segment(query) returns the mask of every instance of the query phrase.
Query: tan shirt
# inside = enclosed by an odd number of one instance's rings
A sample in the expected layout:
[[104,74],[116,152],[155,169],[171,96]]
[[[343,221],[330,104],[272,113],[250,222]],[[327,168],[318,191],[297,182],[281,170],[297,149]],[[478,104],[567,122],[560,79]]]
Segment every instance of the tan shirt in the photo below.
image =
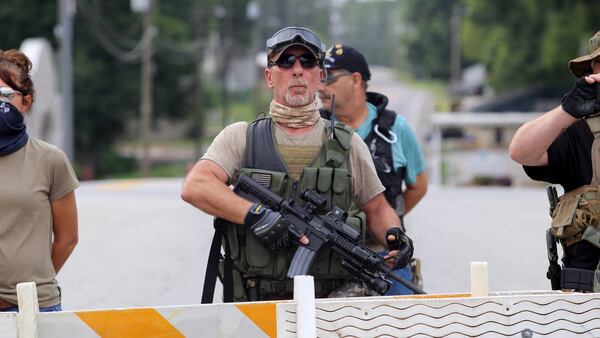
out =
[[[201,159],[210,160],[219,165],[227,174],[230,179],[237,176],[241,168],[244,156],[246,144],[246,133],[248,126],[248,122],[238,122],[228,126],[218,134]],[[351,140],[351,147],[349,155],[349,159],[352,176],[353,191],[355,199],[361,206],[385,190],[378,177],[367,146],[355,132]],[[289,135],[280,127],[276,124],[275,133],[276,143],[286,145],[321,146],[323,139],[323,135],[326,131],[324,122],[321,118],[311,131],[303,135]]]
[[0,298],[17,305],[16,283],[34,281],[37,286],[37,291],[40,307],[54,306],[60,302],[60,295],[51,258],[53,223],[51,203],[73,191],[79,184],[75,174],[65,154],[57,147],[34,138],[30,137],[26,145],[16,152],[0,157]]

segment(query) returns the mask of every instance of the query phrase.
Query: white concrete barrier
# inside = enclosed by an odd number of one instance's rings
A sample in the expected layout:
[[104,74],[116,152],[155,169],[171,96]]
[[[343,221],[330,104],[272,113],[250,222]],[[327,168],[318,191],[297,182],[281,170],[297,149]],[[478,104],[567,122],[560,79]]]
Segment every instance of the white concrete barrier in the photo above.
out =
[[[565,293],[558,291],[532,291],[527,292],[493,292],[481,297],[475,297],[470,294],[445,294],[334,299],[318,299],[313,302],[313,317],[306,320],[301,319],[304,305],[294,301],[260,302],[195,305],[39,313],[33,308],[28,309],[32,302],[19,295],[19,305],[24,313],[0,313],[0,338],[48,338],[76,337],[80,338],[113,337],[294,337],[306,336],[331,337],[504,337],[600,337],[600,293]],[[305,332],[300,332],[302,325],[306,325]]]

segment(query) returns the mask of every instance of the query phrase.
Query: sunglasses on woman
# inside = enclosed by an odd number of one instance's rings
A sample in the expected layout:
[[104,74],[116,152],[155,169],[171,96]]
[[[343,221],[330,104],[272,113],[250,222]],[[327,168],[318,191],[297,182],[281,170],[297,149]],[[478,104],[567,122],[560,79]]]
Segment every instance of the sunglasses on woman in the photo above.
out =
[[3,86],[4,87],[0,87],[0,101],[7,102],[11,102],[13,98],[14,94],[18,94],[23,95],[22,93],[13,89],[9,87]]
[[285,69],[289,69],[293,67],[296,61],[299,60],[302,68],[307,69],[315,67],[318,63],[318,59],[313,56],[309,54],[303,54],[299,56],[294,55],[290,54],[283,54],[275,61],[270,61],[270,66],[276,65],[281,68]]

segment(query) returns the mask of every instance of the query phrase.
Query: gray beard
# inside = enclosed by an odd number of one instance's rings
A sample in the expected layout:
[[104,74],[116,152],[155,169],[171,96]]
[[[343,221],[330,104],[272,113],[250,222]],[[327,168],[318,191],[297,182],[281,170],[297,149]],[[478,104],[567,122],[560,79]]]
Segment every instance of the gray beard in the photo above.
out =
[[302,95],[292,95],[291,93],[287,92],[285,97],[287,105],[291,107],[299,107],[307,105],[309,102],[309,96],[308,94]]

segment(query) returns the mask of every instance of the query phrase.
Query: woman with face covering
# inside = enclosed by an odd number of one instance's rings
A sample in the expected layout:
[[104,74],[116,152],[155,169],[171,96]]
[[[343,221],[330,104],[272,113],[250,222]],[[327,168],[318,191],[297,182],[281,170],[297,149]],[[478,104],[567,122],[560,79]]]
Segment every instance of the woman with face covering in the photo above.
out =
[[14,50],[0,51],[0,311],[18,311],[16,285],[22,282],[36,282],[40,311],[61,311],[61,292],[55,277],[77,244],[78,236],[78,227],[76,201],[74,192],[79,183],[71,165],[64,153],[59,148],[28,135],[24,120],[34,101],[35,91],[30,75],[32,63],[23,53]]

